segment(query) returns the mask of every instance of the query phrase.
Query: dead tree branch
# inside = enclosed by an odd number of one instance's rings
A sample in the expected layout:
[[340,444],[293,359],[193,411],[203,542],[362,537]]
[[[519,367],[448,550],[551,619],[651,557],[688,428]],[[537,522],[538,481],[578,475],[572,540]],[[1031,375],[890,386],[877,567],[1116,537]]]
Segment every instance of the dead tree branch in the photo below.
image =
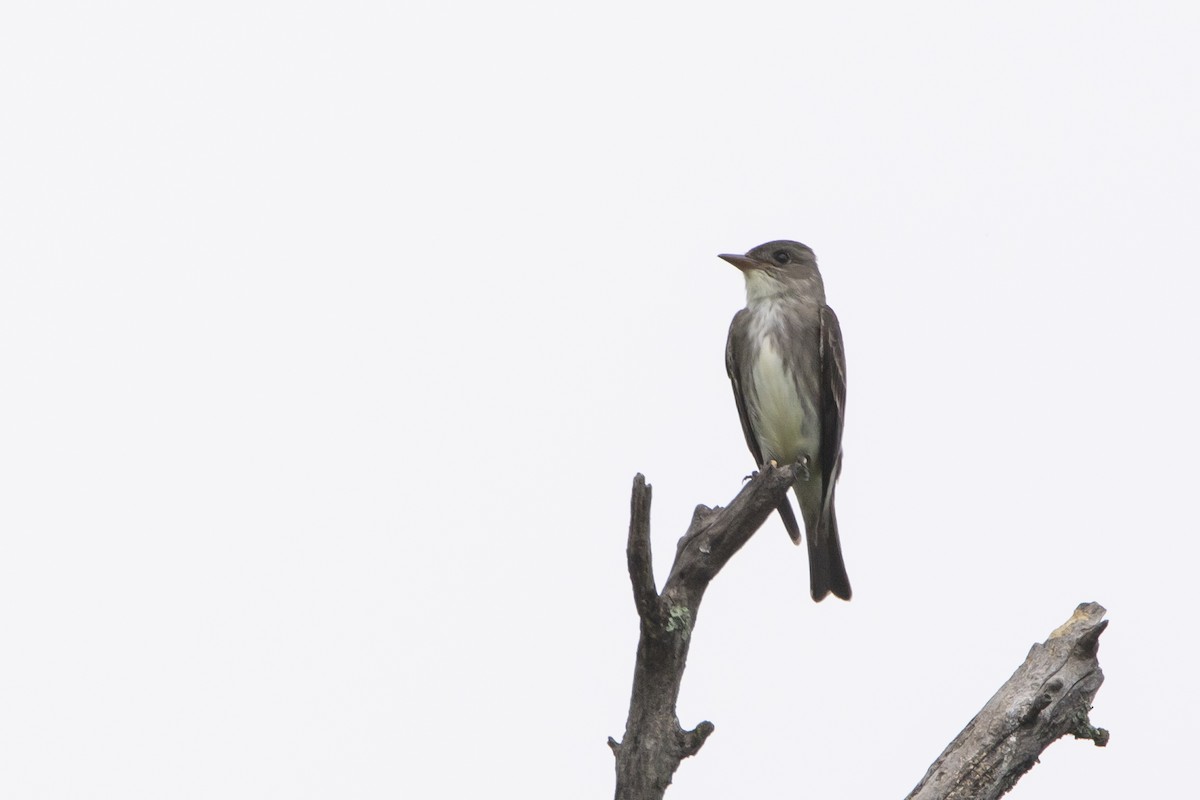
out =
[[617,800],[656,800],[662,797],[682,759],[695,754],[715,727],[705,720],[688,732],[679,727],[676,704],[698,607],[709,582],[761,526],[796,479],[794,468],[768,466],[751,479],[726,509],[697,506],[689,529],[679,541],[672,570],[661,593],[657,593],[652,568],[649,517],[651,490],[642,475],[635,476],[631,504],[631,520],[627,550],[628,568],[641,625],[629,715],[622,743],[608,739],[616,758]]
[[1107,745],[1109,732],[1091,726],[1088,715],[1094,697],[1104,679],[1097,659],[1098,639],[1107,625],[1104,608],[1097,603],[1081,604],[1066,623],[1053,632],[1044,643],[1033,645],[1025,661],[939,757],[906,800],[990,800],[1001,797],[1036,763],[1039,756],[1051,743],[1066,734],[1093,740],[1097,747]]
[[[634,480],[626,557],[640,628],[629,714],[622,742],[608,738],[616,760],[616,800],[661,800],[683,758],[696,754],[715,727],[706,720],[687,732],[679,724],[676,705],[698,608],[708,584],[772,513],[795,479],[795,468],[768,466],[752,478],[727,508],[697,506],[688,530],[678,543],[672,570],[661,593],[656,590],[651,554],[650,525],[651,488],[640,473]],[[1096,603],[1080,604],[1072,617],[1043,643],[1033,645],[1025,661],[941,755],[906,800],[994,800],[1009,790],[1052,742],[1069,733],[1105,746],[1109,732],[1092,726],[1087,713],[1104,678],[1097,660],[1098,638],[1107,625],[1104,608]]]

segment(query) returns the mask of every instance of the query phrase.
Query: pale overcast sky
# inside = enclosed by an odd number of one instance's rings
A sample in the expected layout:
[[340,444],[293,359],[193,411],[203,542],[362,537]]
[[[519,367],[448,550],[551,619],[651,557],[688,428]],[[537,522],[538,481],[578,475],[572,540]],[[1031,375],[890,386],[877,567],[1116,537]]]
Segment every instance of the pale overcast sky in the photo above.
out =
[[1083,600],[1109,608],[1093,722],[1112,731],[1109,748],[1059,741],[1011,796],[1171,797],[1193,782],[1193,573],[1197,559],[1196,225],[1200,215],[1200,11],[1194,3],[738,3],[7,3],[0,16],[0,796],[7,798],[228,798],[611,797],[614,767],[605,737],[623,735],[638,627],[624,563],[630,482],[640,470],[654,486],[653,530],[660,581],[696,503],[727,504],[752,468],[722,365],[727,325],[745,299],[740,274],[715,255],[789,237],[814,247],[844,330],[850,386],[838,511],[854,601],[809,601],[806,559],[774,516],[713,584],[701,609],[678,711],[686,728],[710,718],[717,732],[679,771],[668,798],[900,798],[1024,657]]

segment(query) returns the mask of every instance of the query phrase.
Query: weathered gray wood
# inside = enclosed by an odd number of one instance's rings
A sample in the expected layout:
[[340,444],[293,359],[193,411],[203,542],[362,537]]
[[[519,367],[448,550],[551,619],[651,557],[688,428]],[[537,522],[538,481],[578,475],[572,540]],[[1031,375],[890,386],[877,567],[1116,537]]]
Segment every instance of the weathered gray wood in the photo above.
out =
[[679,542],[672,570],[661,593],[656,592],[651,559],[649,515],[651,490],[640,473],[634,478],[627,560],[635,601],[641,624],[629,714],[622,742],[607,740],[616,757],[616,800],[657,800],[662,797],[682,759],[695,754],[715,728],[706,720],[687,732],[681,728],[676,711],[676,703],[699,605],[709,582],[767,519],[795,480],[794,468],[767,466],[747,483],[727,509],[697,506],[688,530]]
[[1097,658],[1098,638],[1107,625],[1104,608],[1097,603],[1080,604],[1071,618],[1043,643],[1033,645],[1025,661],[938,758],[906,800],[992,800],[1005,794],[1037,761],[1038,757],[1051,743],[1066,734],[1093,740],[1096,746],[1106,746],[1109,732],[1091,726],[1088,715],[1095,695],[1104,679]]
[[[689,731],[681,729],[675,708],[699,606],[709,582],[761,526],[787,492],[795,478],[795,468],[767,466],[747,483],[728,508],[697,506],[687,533],[679,541],[672,570],[661,593],[656,590],[651,554],[650,521],[651,488],[640,473],[634,480],[626,561],[641,626],[629,712],[623,741],[608,740],[616,761],[616,800],[661,800],[682,760],[698,752],[715,727],[705,720]],[[1034,645],[1023,664],[938,758],[906,800],[993,800],[1008,791],[1051,743],[1067,733],[1105,746],[1109,732],[1092,727],[1088,718],[1091,703],[1104,678],[1097,660],[1098,638],[1106,626],[1104,607],[1091,603],[1080,605],[1072,617],[1043,643]]]

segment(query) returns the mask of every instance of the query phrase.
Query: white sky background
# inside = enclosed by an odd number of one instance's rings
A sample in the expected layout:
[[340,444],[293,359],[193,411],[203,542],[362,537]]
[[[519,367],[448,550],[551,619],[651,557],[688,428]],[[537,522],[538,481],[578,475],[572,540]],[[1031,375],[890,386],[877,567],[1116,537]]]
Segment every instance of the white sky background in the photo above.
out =
[[1058,742],[1013,793],[1020,798],[1171,796],[1192,777],[1194,637],[1197,219],[1200,212],[1200,13],[1192,3],[923,4],[690,4],[428,3],[9,4],[0,13],[0,711],[0,796],[15,798],[611,797],[614,770],[605,737],[623,732],[638,629],[623,559],[631,478],[642,470],[654,487],[653,525],[660,581],[696,503],[727,504],[751,468],[722,364],[727,324],[744,299],[740,273],[714,256],[790,237],[815,248],[845,334],[849,371],[846,460],[838,507],[854,602],[808,600],[806,559],[774,517],[714,582],[701,609],[679,708],[685,726],[712,719],[717,731],[676,776],[673,798],[900,797],[1026,655],[1083,600],[1110,609],[1094,722],[1113,731],[1109,748]]

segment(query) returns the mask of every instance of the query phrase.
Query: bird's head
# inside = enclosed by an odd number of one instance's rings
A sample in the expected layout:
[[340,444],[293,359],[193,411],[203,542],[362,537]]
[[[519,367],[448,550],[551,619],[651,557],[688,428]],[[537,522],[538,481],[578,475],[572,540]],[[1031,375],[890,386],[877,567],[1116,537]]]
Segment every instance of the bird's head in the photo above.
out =
[[732,264],[744,273],[746,281],[748,300],[754,300],[774,296],[799,289],[807,294],[819,292],[823,300],[823,286],[813,250],[804,244],[788,240],[777,240],[757,246],[743,255],[721,254],[720,258]]

